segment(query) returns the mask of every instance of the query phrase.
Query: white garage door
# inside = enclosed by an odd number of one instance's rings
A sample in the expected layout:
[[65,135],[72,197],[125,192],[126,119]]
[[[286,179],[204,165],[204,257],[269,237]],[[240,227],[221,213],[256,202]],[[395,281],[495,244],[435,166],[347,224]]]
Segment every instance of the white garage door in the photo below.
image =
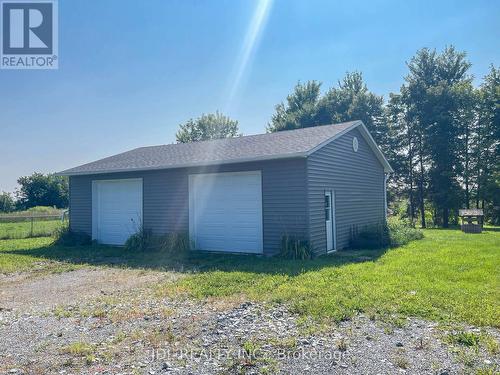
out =
[[92,234],[94,239],[103,244],[118,245],[123,245],[131,234],[136,233],[140,227],[142,222],[142,179],[125,179],[121,180],[109,180],[93,181],[92,186]]
[[261,175],[259,170],[250,172],[224,173],[190,175],[189,185],[190,195],[189,199],[190,211],[190,234],[196,249],[218,251],[256,253],[262,253],[263,247]]

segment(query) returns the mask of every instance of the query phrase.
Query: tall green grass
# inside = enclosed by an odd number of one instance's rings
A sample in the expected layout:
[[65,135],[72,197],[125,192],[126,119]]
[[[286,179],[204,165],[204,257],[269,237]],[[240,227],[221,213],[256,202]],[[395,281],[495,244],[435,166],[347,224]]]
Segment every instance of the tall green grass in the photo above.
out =
[[30,218],[20,222],[2,222],[0,219],[0,240],[9,239],[18,239],[34,237],[43,237],[50,236],[58,229],[67,224],[62,223],[61,220],[41,220],[35,219],[32,226]]
[[33,216],[52,215],[61,215],[66,209],[61,209],[48,206],[36,206],[30,208],[26,210],[9,212],[7,213],[0,213],[0,218],[7,216],[10,217],[29,217]]

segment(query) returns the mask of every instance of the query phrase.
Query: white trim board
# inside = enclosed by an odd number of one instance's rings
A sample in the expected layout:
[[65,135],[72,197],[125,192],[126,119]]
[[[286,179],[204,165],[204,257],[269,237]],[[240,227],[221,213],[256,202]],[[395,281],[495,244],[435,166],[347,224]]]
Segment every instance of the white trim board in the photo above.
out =
[[[331,188],[333,189],[325,190],[325,193],[329,192],[331,195],[331,212],[332,218],[331,216],[332,226],[333,248],[330,250],[327,249],[327,254],[329,254],[333,253],[337,251],[337,236],[336,215],[336,208],[335,189]],[[328,249],[328,244],[327,247]]]

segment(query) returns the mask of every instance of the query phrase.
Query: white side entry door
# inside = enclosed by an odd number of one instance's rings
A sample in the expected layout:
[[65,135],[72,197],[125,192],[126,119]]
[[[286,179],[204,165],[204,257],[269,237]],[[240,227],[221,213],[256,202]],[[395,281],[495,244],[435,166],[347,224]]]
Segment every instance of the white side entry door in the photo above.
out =
[[336,251],[336,240],[335,217],[335,196],[333,191],[325,191],[325,220],[326,238],[327,252]]

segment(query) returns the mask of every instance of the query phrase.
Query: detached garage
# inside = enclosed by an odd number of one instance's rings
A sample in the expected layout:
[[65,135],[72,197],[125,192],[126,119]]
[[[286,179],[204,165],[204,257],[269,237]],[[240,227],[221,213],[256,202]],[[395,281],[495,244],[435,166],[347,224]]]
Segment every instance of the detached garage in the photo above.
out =
[[128,237],[142,227],[158,234],[187,232],[196,250],[251,253],[270,255],[278,253],[283,235],[291,235],[307,240],[315,253],[320,254],[348,247],[351,233],[361,226],[384,222],[386,209],[385,186],[386,176],[392,169],[361,121],[227,139],[139,148],[61,172],[70,177],[70,230],[87,234],[102,244],[123,245]]

